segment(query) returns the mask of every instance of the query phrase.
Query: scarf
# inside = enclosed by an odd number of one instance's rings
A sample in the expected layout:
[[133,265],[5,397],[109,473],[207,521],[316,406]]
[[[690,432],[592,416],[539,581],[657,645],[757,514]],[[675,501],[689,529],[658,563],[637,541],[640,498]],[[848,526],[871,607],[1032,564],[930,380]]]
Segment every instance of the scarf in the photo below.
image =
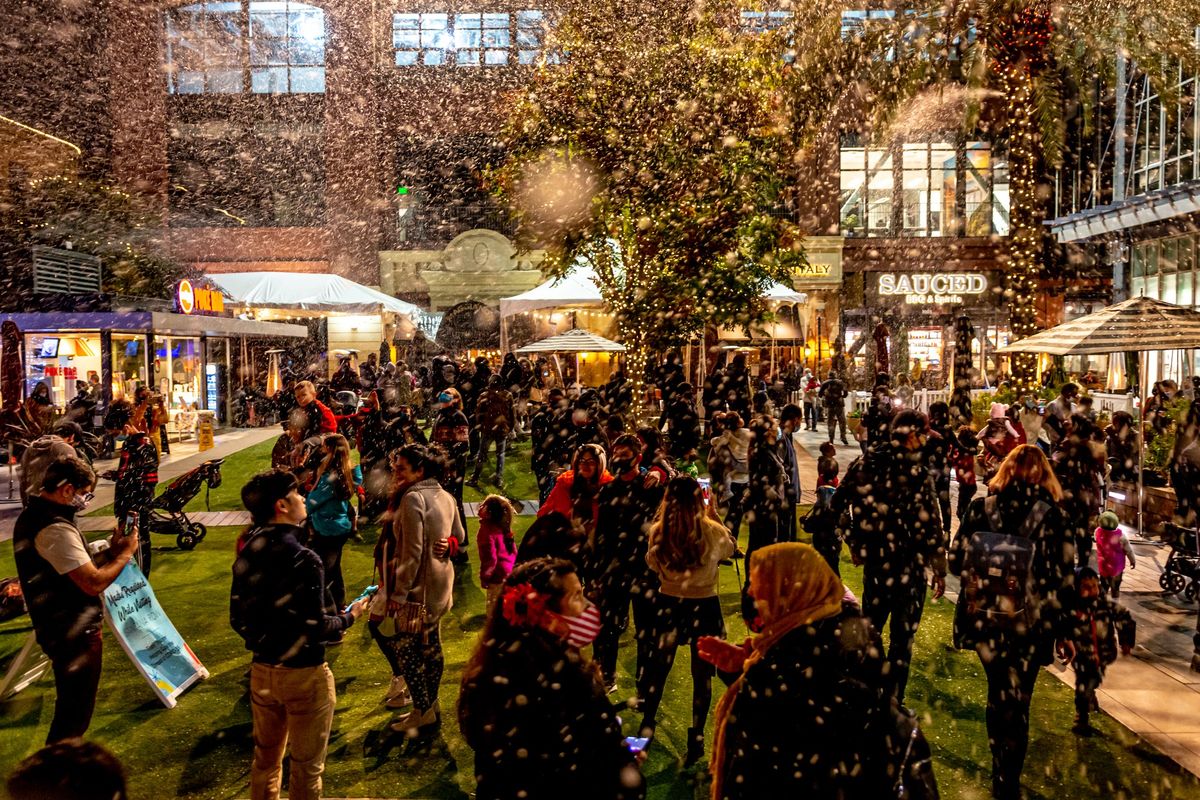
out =
[[713,800],[722,799],[725,760],[726,726],[741,687],[750,668],[764,659],[769,651],[787,635],[798,628],[840,614],[845,590],[841,581],[815,549],[803,543],[780,543],[761,548],[751,555],[749,572],[756,596],[766,607],[762,609],[763,629],[752,645],[752,652],[743,667],[742,674],[727,690],[718,704],[715,723],[715,739],[710,764]]

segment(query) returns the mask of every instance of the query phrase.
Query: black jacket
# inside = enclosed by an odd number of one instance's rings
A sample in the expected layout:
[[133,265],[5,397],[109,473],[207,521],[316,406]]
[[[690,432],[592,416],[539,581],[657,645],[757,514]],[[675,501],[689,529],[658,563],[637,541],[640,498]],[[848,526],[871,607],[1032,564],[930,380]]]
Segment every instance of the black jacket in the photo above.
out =
[[[1048,491],[1040,487],[1013,482],[998,494],[998,512],[1005,530],[993,531],[985,509],[986,497],[975,498],[968,507],[948,554],[949,572],[961,578],[969,549],[970,538],[976,531],[1016,534],[1039,500],[1050,506],[1036,535],[1033,572],[1040,600],[1039,623],[1032,636],[1000,644],[1028,648],[1042,664],[1049,664],[1053,657],[1053,644],[1059,629],[1061,614],[1060,592],[1069,585],[1074,567],[1074,549],[1065,515]],[[954,640],[957,647],[969,648],[985,642],[994,643],[994,639],[980,634],[966,614],[964,602],[956,606],[954,626]]]
[[1069,638],[1074,643],[1076,650],[1075,661],[1078,665],[1100,670],[1117,659],[1118,645],[1132,648],[1136,642],[1136,623],[1129,611],[1123,606],[1104,596],[1086,599],[1075,596],[1066,604],[1068,609],[1063,615],[1062,631],[1065,638]]
[[561,800],[629,800],[644,796],[645,786],[633,756],[624,743],[618,716],[596,674],[559,638],[541,628],[530,628],[518,647],[504,648],[492,653],[492,664],[474,680],[464,680],[459,710],[460,728],[467,743],[474,750],[478,800]]
[[666,488],[661,484],[646,490],[644,486],[645,471],[641,470],[634,480],[625,480],[619,476],[601,487],[598,494],[598,518],[595,531],[590,574],[597,577],[602,599],[609,588],[617,592],[617,602],[628,602],[628,591],[621,592],[629,583],[636,582],[647,588],[657,586],[657,578],[647,565],[645,559],[648,546],[648,531]]
[[325,662],[324,642],[350,626],[354,620],[350,614],[326,615],[324,611],[325,582],[322,561],[316,553],[301,544],[303,529],[290,525],[266,525],[252,531],[234,564],[230,604],[230,620],[233,628],[244,640],[255,662],[295,668],[317,666]]
[[747,671],[726,723],[722,800],[763,800],[767,798],[811,798],[815,800],[841,800],[890,797],[883,743],[889,718],[888,704],[881,690],[881,665],[879,641],[868,621],[852,608],[838,615],[792,631],[767,652],[766,656]]
[[834,507],[843,514],[842,535],[864,563],[866,572],[877,577],[930,567],[943,572],[946,544],[937,492],[921,450],[911,452],[889,445],[871,452],[851,464],[834,497]]

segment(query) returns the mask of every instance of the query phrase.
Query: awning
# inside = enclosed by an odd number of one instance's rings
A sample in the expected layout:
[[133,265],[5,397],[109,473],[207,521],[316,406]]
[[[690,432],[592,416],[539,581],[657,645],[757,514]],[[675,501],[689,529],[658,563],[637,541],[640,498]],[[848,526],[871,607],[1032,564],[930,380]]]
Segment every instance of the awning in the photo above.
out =
[[804,304],[808,302],[808,297],[806,293],[797,291],[781,283],[773,283],[763,295],[766,300],[770,303],[787,303]]
[[626,348],[620,344],[583,329],[573,329],[533,343],[514,351],[518,354],[524,354],[558,352],[624,352]]
[[309,332],[306,326],[293,324],[240,319],[236,318],[143,311],[123,311],[119,312],[58,312],[5,314],[2,318],[14,320],[22,332],[49,332],[73,330],[103,330],[171,335],[224,337],[243,336],[263,336],[297,338],[308,338]]
[[207,278],[217,285],[235,302],[269,308],[338,311],[353,313],[377,313],[382,309],[403,315],[414,321],[424,312],[420,307],[334,274],[322,273],[246,272],[209,274]]
[[1159,223],[1184,215],[1200,211],[1200,180],[1187,182],[1110,204],[1082,211],[1046,222],[1058,242],[1076,242],[1104,236],[1144,225]]
[[1082,355],[1134,351],[1156,351],[1200,348],[1200,313],[1189,308],[1142,297],[1128,300],[999,348],[997,353],[1044,353],[1054,355]]

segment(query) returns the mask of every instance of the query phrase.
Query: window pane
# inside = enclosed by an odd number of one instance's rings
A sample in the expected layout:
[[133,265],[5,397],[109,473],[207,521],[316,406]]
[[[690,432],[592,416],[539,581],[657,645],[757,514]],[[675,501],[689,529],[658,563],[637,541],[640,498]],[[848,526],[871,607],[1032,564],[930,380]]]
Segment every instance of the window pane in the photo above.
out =
[[325,67],[293,67],[290,71],[290,86],[292,93],[323,93],[325,89]]
[[397,66],[410,66],[418,63],[418,52],[414,50],[407,51],[397,50],[395,54],[395,62]]
[[256,68],[251,71],[252,89],[253,93],[286,93],[288,89],[287,77],[288,73],[287,67],[283,66]]

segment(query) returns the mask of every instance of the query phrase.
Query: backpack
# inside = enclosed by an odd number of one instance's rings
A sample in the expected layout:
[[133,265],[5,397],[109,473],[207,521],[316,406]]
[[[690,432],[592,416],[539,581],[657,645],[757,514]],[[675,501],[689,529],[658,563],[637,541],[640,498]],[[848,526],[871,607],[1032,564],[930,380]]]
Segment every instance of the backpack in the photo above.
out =
[[995,532],[1003,529],[995,495],[984,500],[984,510],[992,530],[973,533],[967,546],[961,583],[960,602],[963,606],[966,620],[976,631],[1025,632],[1031,628],[1037,617],[1040,600],[1037,594],[1033,565],[1035,554],[1035,536],[1051,506],[1043,501],[1037,502],[1016,535]]

